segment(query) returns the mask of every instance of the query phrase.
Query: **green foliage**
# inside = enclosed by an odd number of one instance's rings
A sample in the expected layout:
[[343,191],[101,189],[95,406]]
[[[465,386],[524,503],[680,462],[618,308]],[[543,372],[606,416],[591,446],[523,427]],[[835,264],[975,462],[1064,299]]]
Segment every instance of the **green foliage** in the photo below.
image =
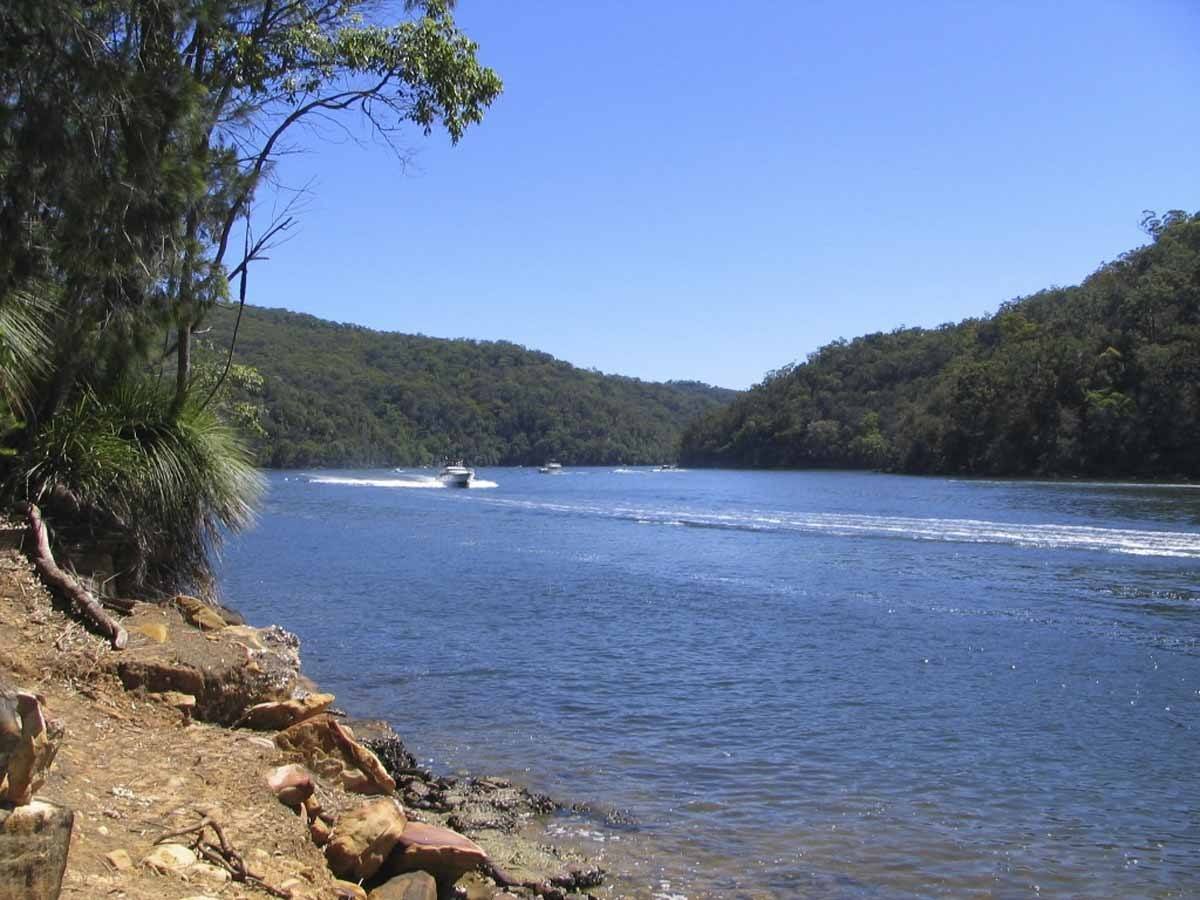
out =
[[[284,311],[246,307],[241,324],[237,356],[263,376],[261,396],[239,388],[230,398],[261,404],[266,438],[259,443],[259,461],[274,467],[416,465],[459,456],[478,464],[540,464],[552,458],[571,464],[655,463],[674,458],[682,424],[733,396],[733,392],[688,382],[659,384],[587,371],[511,343],[447,340],[367,330]],[[213,317],[214,349],[228,339],[234,315]]]
[[209,553],[224,531],[245,525],[258,488],[245,450],[226,422],[262,439],[263,381],[254,371],[217,357],[194,360],[195,337],[209,312],[229,297],[228,281],[264,257],[272,239],[291,224],[286,216],[246,243],[242,260],[228,263],[233,228],[250,210],[296,126],[352,114],[390,145],[399,129],[442,130],[456,143],[501,93],[500,79],[476,59],[476,45],[455,26],[446,0],[416,0],[403,6],[414,15],[393,25],[366,24],[364,13],[380,11],[373,0],[11,0],[0,5],[0,474],[10,499],[39,498],[127,543],[127,565],[141,586],[164,589],[205,581]]
[[36,378],[44,373],[46,366],[46,356],[51,346],[51,316],[54,306],[44,295],[19,289],[0,299],[0,422],[5,413],[18,413],[24,409],[32,396]]
[[16,475],[30,488],[31,497],[40,502],[68,496],[111,536],[118,536],[124,553],[121,562],[132,587],[140,589],[170,589],[183,582],[203,587],[211,580],[210,553],[218,547],[224,533],[246,527],[253,521],[253,510],[263,486],[249,454],[237,434],[210,411],[189,403],[178,416],[170,413],[171,396],[149,381],[122,384],[103,398],[86,390],[37,434]]
[[680,456],[688,464],[781,467],[865,467],[920,473],[1137,475],[1200,478],[1200,216],[1173,211],[1161,217],[1148,213],[1142,224],[1154,242],[1104,266],[1077,287],[1050,290],[1003,305],[994,316],[933,329],[901,329],[833,343],[812,354],[805,363],[771,373],[750,392],[687,426]]

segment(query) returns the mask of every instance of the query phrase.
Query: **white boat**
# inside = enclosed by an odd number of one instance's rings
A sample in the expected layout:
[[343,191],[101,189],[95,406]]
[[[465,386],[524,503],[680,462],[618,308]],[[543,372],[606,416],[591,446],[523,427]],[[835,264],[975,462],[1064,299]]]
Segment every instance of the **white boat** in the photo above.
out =
[[475,474],[474,470],[465,466],[461,460],[453,464],[446,465],[441,471],[439,475],[440,480],[448,486],[459,487],[468,487],[474,478]]
[[674,464],[662,464],[662,465],[655,467],[653,471],[662,472],[666,472],[679,471],[678,466]]
[[539,467],[538,472],[545,474],[560,474],[563,468],[561,464],[557,462],[547,462],[545,466]]

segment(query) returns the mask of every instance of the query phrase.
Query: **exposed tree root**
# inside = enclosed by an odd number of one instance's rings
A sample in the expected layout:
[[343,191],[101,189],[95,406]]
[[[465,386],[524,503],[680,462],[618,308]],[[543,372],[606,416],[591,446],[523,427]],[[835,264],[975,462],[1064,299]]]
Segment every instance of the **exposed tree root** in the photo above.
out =
[[109,638],[114,649],[124,649],[129,638],[123,627],[109,615],[90,593],[73,577],[61,569],[54,560],[50,547],[47,529],[38,506],[28,502],[24,508],[30,534],[33,541],[33,550],[30,555],[41,578],[51,587],[70,600],[77,613],[102,633]]

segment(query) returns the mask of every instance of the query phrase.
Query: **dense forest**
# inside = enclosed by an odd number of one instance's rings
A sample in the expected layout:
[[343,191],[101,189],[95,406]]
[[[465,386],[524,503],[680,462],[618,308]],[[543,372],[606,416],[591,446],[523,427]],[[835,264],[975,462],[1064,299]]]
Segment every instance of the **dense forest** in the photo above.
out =
[[1161,217],[1148,214],[1142,225],[1154,241],[1102,266],[1079,286],[1051,289],[1003,304],[995,315],[930,329],[908,328],[830,343],[797,364],[769,373],[761,384],[689,426],[682,439],[681,460],[690,465],[761,467],[856,467],[919,473],[1200,477],[1200,216],[1174,210]]
[[[414,465],[461,457],[473,464],[539,464],[553,458],[568,464],[656,463],[675,458],[681,431],[687,422],[733,398],[734,392],[692,382],[654,383],[585,370],[512,343],[451,340],[376,331],[280,310],[245,307],[238,330],[235,359],[261,376],[241,379],[235,407],[250,413],[257,406],[259,462],[272,467]],[[216,354],[228,345],[237,310],[225,309],[211,317],[212,332],[205,337]]]

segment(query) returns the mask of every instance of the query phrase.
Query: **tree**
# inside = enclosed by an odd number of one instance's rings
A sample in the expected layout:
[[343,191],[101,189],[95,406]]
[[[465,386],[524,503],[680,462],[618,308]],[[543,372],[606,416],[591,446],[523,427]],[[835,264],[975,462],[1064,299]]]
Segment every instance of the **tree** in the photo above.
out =
[[[234,233],[274,174],[290,135],[300,126],[354,115],[399,153],[401,129],[442,130],[456,143],[501,92],[500,79],[476,60],[476,45],[456,27],[445,0],[404,3],[409,19],[380,24],[385,7],[367,0],[14,0],[0,7],[0,355],[33,363],[9,366],[0,384],[10,408],[20,404],[26,415],[4,439],[14,456],[5,466],[9,493],[32,499],[68,496],[71,508],[95,525],[127,530],[134,548],[131,569],[167,587],[174,577],[203,578],[209,548],[225,528],[246,523],[256,484],[245,449],[213,412],[232,362],[232,344],[215,378],[196,369],[194,335],[236,280],[243,297],[248,270],[293,222],[287,214],[235,247]],[[33,324],[53,316],[52,345],[32,351]]]

